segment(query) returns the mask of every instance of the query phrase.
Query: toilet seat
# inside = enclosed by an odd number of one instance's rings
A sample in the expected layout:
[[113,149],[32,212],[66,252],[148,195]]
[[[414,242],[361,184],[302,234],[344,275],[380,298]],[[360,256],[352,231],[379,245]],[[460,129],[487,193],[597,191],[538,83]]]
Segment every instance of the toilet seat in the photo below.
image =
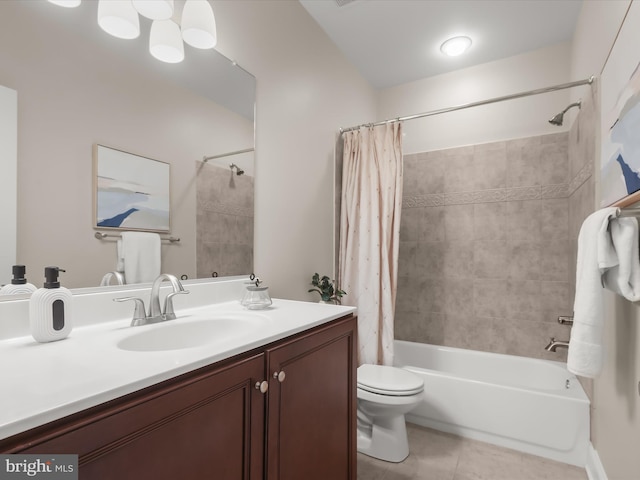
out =
[[424,387],[424,381],[418,376],[401,368],[386,366],[367,364],[358,367],[357,376],[357,388],[376,394],[388,396],[408,396],[417,394],[423,391]]

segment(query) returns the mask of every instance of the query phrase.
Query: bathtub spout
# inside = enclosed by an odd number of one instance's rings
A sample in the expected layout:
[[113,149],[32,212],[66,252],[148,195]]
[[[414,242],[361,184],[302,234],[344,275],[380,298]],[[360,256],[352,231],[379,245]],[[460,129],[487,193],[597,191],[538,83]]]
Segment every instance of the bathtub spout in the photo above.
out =
[[549,343],[544,349],[551,352],[555,352],[558,347],[568,348],[569,344],[569,342],[563,341],[558,341],[553,337],[552,336]]

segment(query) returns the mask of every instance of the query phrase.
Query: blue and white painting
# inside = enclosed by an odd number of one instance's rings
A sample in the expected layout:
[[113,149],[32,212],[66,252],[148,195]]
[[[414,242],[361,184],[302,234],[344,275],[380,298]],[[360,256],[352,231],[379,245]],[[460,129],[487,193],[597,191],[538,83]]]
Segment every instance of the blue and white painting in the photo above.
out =
[[640,29],[640,2],[634,2],[631,6],[602,75],[602,93],[601,100],[602,122],[601,177],[601,206],[612,205],[630,194],[640,191],[640,52],[637,47],[637,33]]
[[96,145],[96,227],[163,232],[170,232],[170,168],[169,164],[103,146]]

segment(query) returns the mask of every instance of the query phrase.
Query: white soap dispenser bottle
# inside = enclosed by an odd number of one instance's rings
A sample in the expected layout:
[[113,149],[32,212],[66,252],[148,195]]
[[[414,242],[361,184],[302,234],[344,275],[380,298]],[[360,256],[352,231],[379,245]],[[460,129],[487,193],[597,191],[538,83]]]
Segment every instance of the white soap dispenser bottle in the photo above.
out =
[[34,339],[39,342],[48,342],[60,340],[66,338],[72,330],[73,297],[69,290],[59,285],[58,274],[65,271],[57,267],[46,267],[44,288],[37,289],[30,297],[29,312],[31,333]]
[[25,277],[26,269],[25,265],[14,265],[12,269],[13,277],[10,284],[5,285],[4,287],[0,288],[0,295],[25,294],[30,294],[37,290],[33,284],[27,282]]

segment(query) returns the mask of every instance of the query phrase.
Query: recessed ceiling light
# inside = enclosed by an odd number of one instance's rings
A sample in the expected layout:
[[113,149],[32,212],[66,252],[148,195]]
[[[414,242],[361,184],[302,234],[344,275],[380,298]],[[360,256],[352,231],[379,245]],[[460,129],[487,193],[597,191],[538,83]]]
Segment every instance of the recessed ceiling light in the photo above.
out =
[[457,36],[447,40],[442,44],[440,48],[443,53],[448,56],[458,56],[466,52],[471,45],[472,42],[470,38],[466,36]]

